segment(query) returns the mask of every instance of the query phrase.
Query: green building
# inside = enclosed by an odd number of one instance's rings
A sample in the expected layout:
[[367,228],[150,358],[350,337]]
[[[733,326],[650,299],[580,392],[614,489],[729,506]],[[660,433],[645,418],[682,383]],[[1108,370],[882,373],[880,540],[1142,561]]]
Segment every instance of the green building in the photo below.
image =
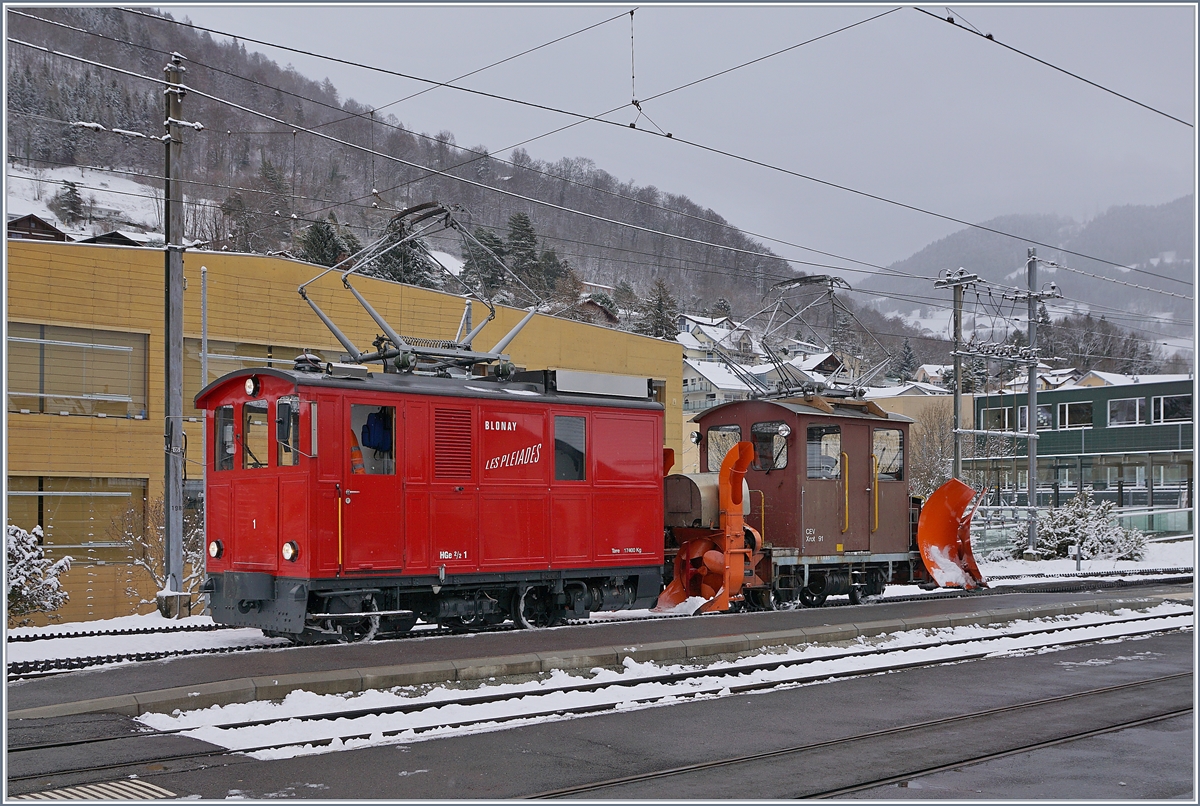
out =
[[[1037,444],[1036,506],[1055,506],[1088,488],[1098,500],[1113,500],[1118,506],[1147,513],[1126,522],[1152,533],[1188,532],[1193,526],[1193,380],[1191,375],[1154,375],[1132,376],[1092,371],[1074,385],[1037,392]],[[1028,506],[1027,441],[1013,434],[1027,431],[1028,399],[1025,392],[975,395],[974,408],[976,427],[996,434],[975,436],[973,458],[964,459],[964,475],[976,486],[989,488],[989,506]]]

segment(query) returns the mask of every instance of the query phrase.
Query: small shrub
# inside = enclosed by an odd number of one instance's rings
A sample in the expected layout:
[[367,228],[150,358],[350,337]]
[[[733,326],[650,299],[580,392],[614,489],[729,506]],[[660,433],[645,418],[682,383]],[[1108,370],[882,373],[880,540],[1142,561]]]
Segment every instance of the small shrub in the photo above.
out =
[[[1063,506],[1039,514],[1036,546],[1034,552],[1036,559],[1073,558],[1075,545],[1080,545],[1082,559],[1143,560],[1147,542],[1144,533],[1137,529],[1123,527],[1113,517],[1114,503],[1110,501],[1096,502],[1090,490],[1085,490]],[[1012,555],[1018,558],[1023,556],[1028,544],[1024,532],[1019,532],[1011,538]]]
[[63,605],[70,597],[61,587],[59,575],[69,569],[72,562],[70,555],[53,562],[45,557],[42,542],[42,532],[39,526],[28,532],[14,525],[8,525],[6,537],[7,566],[6,571],[7,606],[6,619],[9,627],[24,626],[32,621],[27,617],[35,613],[52,613]]

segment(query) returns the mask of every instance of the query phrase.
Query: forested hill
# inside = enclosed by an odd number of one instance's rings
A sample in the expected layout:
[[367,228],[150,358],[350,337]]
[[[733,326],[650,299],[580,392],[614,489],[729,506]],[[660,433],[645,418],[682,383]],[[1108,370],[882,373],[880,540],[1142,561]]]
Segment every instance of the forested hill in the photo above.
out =
[[[1176,297],[1119,284],[1063,269],[1040,268],[1039,282],[1055,281],[1066,298],[1119,311],[1145,314],[1172,313],[1180,320],[1190,321],[1192,287],[1176,280],[1192,282],[1196,274],[1193,259],[1194,197],[1190,195],[1159,206],[1130,205],[1114,207],[1084,224],[1065,218],[1046,215],[1012,215],[981,222],[984,226],[1061,248],[1037,248],[1038,257],[1094,275],[1182,295]],[[934,276],[941,270],[963,268],[993,282],[1024,288],[1026,281],[1025,263],[1027,243],[980,229],[966,228],[937,241],[890,268],[922,276]],[[880,275],[865,285],[880,291],[911,294],[911,281]],[[1099,257],[1140,271],[1123,270],[1079,255]]]
[[[187,57],[184,82],[201,91],[412,163],[450,174],[442,176],[306,134],[191,93],[184,100],[184,119],[204,124],[203,131],[186,130],[183,174],[188,183],[187,236],[243,251],[294,250],[292,213],[299,228],[332,217],[361,241],[379,232],[393,210],[431,199],[462,206],[468,224],[506,235],[512,214],[527,213],[539,237],[585,279],[610,284],[625,277],[642,291],[656,279],[666,280],[684,307],[704,311],[723,296],[742,314],[759,307],[763,285],[795,274],[780,258],[750,256],[614,225],[488,191],[493,187],[615,220],[737,249],[770,254],[766,247],[728,228],[720,215],[681,196],[620,180],[584,158],[566,158],[553,163],[536,162],[518,148],[506,163],[483,146],[459,148],[451,132],[431,134],[412,131],[393,115],[373,116],[366,105],[341,97],[330,81],[317,82],[244,47],[170,22],[113,8],[33,8],[23,12],[73,27],[55,26],[9,10],[9,37],[158,78],[173,51]],[[77,121],[160,136],[163,118],[162,93],[155,84],[10,43],[8,125],[10,157],[40,169],[70,165],[103,166],[151,178],[162,175],[163,150],[150,142],[63,124]],[[474,186],[450,177],[469,178],[485,187]],[[457,243],[438,246],[457,253]]]

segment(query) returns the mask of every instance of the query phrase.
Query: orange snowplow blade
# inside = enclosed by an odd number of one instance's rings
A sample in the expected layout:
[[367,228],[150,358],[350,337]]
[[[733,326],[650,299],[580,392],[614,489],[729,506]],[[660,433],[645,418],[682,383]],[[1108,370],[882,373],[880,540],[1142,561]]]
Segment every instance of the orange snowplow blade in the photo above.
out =
[[731,603],[743,599],[742,588],[746,578],[747,563],[753,561],[755,550],[761,546],[761,540],[754,533],[754,547],[746,546],[742,494],[744,476],[754,456],[753,444],[749,442],[739,442],[726,455],[719,473],[720,529],[678,528],[674,536],[681,547],[675,559],[673,580],[659,596],[654,610],[664,610],[697,596],[707,600],[698,608],[697,613],[718,612],[730,609]]
[[967,590],[987,586],[973,556],[970,540],[970,523],[974,510],[966,511],[976,495],[975,490],[957,479],[951,479],[935,491],[923,505],[918,523],[917,540],[920,553],[927,569],[939,587],[960,587]]

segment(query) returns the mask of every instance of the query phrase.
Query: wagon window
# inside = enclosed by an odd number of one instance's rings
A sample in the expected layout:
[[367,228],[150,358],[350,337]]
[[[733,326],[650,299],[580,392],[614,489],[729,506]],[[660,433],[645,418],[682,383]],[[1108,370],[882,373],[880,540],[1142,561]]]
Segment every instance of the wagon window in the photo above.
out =
[[242,467],[246,469],[263,468],[268,466],[269,457],[268,450],[269,429],[268,424],[268,403],[263,400],[246,402],[243,406],[242,440],[243,438]]
[[586,417],[555,416],[555,480],[586,480]]
[[766,422],[752,424],[752,440],[754,447],[754,458],[753,469],[765,471],[785,468],[787,464],[787,437],[780,433],[781,427],[785,427],[785,423],[778,421]]
[[234,464],[235,446],[233,405],[216,407],[214,415],[215,446],[213,452],[216,470],[232,470]]
[[820,425],[807,427],[807,477],[811,479],[840,479],[841,433],[840,426],[832,425]]
[[872,452],[878,463],[877,468],[878,479],[884,481],[903,481],[903,466],[904,462],[903,453],[903,432],[899,429],[874,429]]
[[707,464],[709,472],[718,472],[725,457],[728,453],[741,439],[741,428],[737,425],[717,425],[709,428],[707,432]]
[[286,432],[286,439],[276,439],[277,452],[276,465],[280,467],[299,465],[299,445],[300,407],[298,395],[280,397],[276,405],[276,420],[277,434],[282,437]]

